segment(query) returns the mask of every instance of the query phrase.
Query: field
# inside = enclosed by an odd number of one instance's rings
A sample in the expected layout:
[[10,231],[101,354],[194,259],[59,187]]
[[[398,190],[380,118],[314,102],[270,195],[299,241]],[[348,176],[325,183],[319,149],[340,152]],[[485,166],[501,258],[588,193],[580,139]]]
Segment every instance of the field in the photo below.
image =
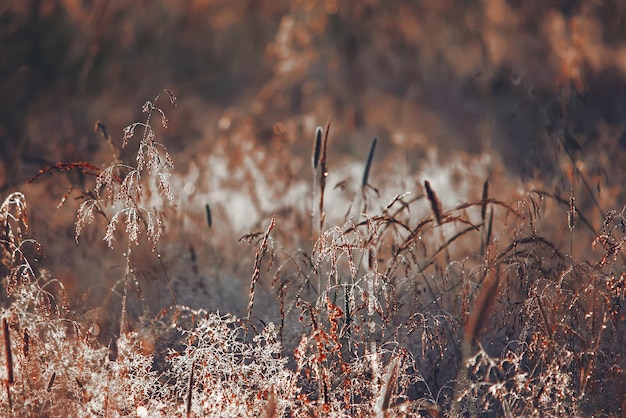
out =
[[9,1],[0,6],[0,273],[0,415],[16,417],[100,416],[105,417],[345,416],[408,417],[624,416],[626,405],[626,255],[625,171],[626,155],[626,6],[618,1],[525,1],[441,2],[298,0],[233,2],[214,0],[119,2],[108,0]]

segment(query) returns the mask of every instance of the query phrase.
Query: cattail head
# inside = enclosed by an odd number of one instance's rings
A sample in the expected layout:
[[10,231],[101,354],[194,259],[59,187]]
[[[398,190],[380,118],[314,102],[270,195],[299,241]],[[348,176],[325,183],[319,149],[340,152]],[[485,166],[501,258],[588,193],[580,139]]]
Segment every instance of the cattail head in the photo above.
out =
[[442,223],[442,215],[441,204],[436,194],[432,188],[428,180],[425,180],[424,184],[426,192],[427,197],[431,205],[432,210],[436,220],[439,225],[443,224]]
[[205,206],[206,217],[208,226],[210,229],[212,226],[212,217],[210,205],[207,203]]
[[483,186],[483,190],[481,206],[481,218],[483,222],[485,221],[487,206],[487,202],[489,191],[489,181],[488,179],[484,182]]
[[47,386],[47,392],[50,392],[54,383],[56,376],[56,372],[53,372],[51,377]]
[[6,318],[3,318],[2,321],[4,341],[5,357],[5,363],[7,370],[7,382],[11,385],[14,381],[13,366],[10,336],[8,323]]
[[325,219],[324,206],[324,193],[328,174],[327,161],[327,154],[328,140],[331,123],[331,119],[329,117],[326,127],[323,139],[321,143],[319,166],[320,167],[319,180],[320,195],[319,200],[320,226],[320,233],[323,229]]
[[318,170],[317,169],[319,163],[320,155],[322,144],[322,137],[323,131],[322,127],[318,126],[316,130],[315,137],[313,153],[312,158],[312,165],[314,170]]
[[23,333],[23,351],[24,357],[28,357],[29,351],[29,335],[26,329],[25,329]]
[[485,278],[476,298],[474,306],[469,316],[465,325],[464,345],[469,348],[477,341],[478,334],[486,325],[489,319],[488,315],[495,303],[500,277],[500,272],[497,267],[491,268]]

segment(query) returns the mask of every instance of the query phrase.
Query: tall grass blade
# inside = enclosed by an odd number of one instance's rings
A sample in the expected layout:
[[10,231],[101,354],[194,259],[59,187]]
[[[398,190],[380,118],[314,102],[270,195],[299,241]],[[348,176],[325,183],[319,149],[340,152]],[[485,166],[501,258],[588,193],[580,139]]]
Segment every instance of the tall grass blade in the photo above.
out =
[[363,176],[362,181],[362,187],[363,189],[367,186],[372,162],[376,147],[378,139],[374,138],[371,144]]

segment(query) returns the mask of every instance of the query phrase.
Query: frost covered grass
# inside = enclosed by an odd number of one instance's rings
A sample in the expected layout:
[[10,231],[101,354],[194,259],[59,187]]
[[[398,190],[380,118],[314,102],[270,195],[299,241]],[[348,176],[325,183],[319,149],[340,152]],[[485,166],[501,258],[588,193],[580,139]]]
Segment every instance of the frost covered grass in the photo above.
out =
[[[308,178],[299,179],[284,169],[287,155],[260,150],[233,129],[233,142],[216,143],[215,155],[223,154],[222,165],[198,161],[185,176],[172,177],[174,162],[152,125],[152,115],[168,121],[157,97],[143,106],[146,121],[130,125],[123,133],[122,147],[137,146],[134,162],[123,162],[103,124],[95,127],[112,149],[112,161],[103,169],[85,162],[58,164],[41,170],[78,170],[92,179],[92,186],[67,192],[83,202],[77,206],[76,240],[90,228],[98,230],[109,247],[121,246],[124,265],[118,281],[101,284],[120,300],[118,310],[105,311],[117,330],[108,342],[99,338],[99,323],[87,320],[84,313],[99,306],[85,307],[43,263],[44,250],[30,234],[26,197],[18,191],[7,196],[0,208],[3,290],[0,412],[5,416],[335,416],[620,416],[623,406],[610,400],[623,399],[624,318],[622,312],[626,289],[623,248],[626,238],[626,219],[622,211],[599,212],[576,205],[595,200],[573,158],[565,161],[568,196],[539,187],[518,192],[507,184],[494,184],[486,170],[463,170],[463,164],[408,173],[393,160],[376,161],[376,141],[362,163],[338,166],[327,143],[333,140],[331,123],[311,134],[314,152]],[[186,289],[177,274],[170,272],[172,258],[200,277],[204,266],[193,248],[180,249],[181,237],[200,232],[217,240],[214,257],[223,261],[222,270],[248,274],[247,296],[239,293],[240,314],[212,312],[182,303],[196,289]],[[247,200],[249,230],[240,240],[253,248],[225,246],[236,230],[219,224],[235,220],[237,199]],[[141,249],[147,249],[159,279],[141,281]],[[166,289],[172,299],[157,306],[149,297],[152,286]],[[287,158],[293,171],[305,171],[294,158]],[[463,192],[449,179],[457,175]],[[172,93],[165,91],[172,105],[177,103]],[[242,256],[226,253],[236,247]],[[237,265],[246,256],[250,264]]]

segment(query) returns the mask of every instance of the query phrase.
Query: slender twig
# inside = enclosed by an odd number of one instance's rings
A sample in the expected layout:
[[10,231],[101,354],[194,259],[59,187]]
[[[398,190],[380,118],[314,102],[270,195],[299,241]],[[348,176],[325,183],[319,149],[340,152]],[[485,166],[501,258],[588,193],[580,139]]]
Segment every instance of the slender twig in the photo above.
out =
[[248,306],[247,311],[247,318],[250,318],[254,302],[255,291],[255,287],[260,277],[261,267],[261,263],[264,257],[268,251],[268,242],[269,236],[272,230],[275,226],[275,217],[272,217],[269,226],[265,233],[262,241],[260,246],[257,250],[255,256],[254,268],[251,281]]

